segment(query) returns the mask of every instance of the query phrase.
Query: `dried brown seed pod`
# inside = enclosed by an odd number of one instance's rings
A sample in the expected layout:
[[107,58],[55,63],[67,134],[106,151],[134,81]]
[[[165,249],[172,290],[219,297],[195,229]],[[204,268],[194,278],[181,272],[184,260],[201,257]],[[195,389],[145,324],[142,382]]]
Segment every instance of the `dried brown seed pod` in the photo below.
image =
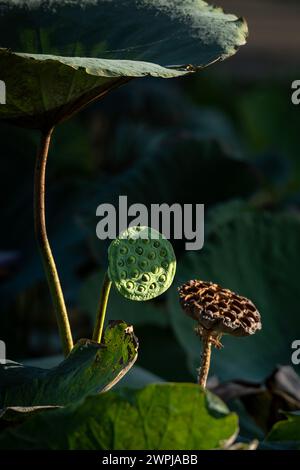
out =
[[207,330],[212,330],[216,334],[231,334],[235,336],[246,336],[254,334],[256,331],[261,329],[261,320],[260,315],[254,304],[248,299],[238,295],[228,289],[224,289],[218,285],[213,283],[196,280],[192,280],[180,286],[179,291],[180,303],[185,313],[197,321],[201,326]]
[[198,325],[196,330],[198,335],[202,337],[203,341],[203,348],[202,363],[199,378],[199,384],[205,387],[209,369],[211,349],[212,344],[219,348],[221,347],[220,339],[223,334],[230,334],[236,336],[246,336],[251,335],[262,328],[260,315],[254,304],[248,299],[237,294],[214,283],[197,280],[191,280],[184,284],[179,289],[179,300],[182,307],[186,314],[197,321]]

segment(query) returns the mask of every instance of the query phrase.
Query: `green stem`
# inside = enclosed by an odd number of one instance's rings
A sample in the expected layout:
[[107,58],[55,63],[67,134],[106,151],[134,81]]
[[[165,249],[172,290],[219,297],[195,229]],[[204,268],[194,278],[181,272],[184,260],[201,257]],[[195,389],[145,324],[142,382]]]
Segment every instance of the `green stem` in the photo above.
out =
[[67,356],[73,348],[73,340],[63,294],[54,259],[51,250],[47,235],[45,216],[45,180],[47,160],[53,127],[42,133],[40,147],[37,155],[35,171],[34,190],[34,212],[35,232],[37,241],[41,255],[45,272],[47,279],[57,319],[58,327],[63,349],[64,355]]
[[108,301],[110,291],[112,283],[109,278],[107,273],[106,272],[104,279],[101,292],[100,298],[100,302],[97,314],[96,321],[93,334],[93,340],[99,343],[101,343],[103,329],[106,312]]

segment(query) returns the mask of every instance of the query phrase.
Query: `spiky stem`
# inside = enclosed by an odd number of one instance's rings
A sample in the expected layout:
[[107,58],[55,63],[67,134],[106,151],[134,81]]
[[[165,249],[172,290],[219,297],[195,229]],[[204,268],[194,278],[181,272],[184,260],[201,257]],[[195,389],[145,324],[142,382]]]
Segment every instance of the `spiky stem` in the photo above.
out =
[[210,332],[206,331],[203,331],[202,334],[202,345],[203,343],[202,350],[201,365],[199,371],[198,382],[201,387],[206,388],[206,386],[209,370],[210,369],[211,353],[212,340]]
[[73,340],[63,294],[53,255],[52,254],[47,235],[45,215],[45,180],[47,159],[53,128],[50,128],[42,133],[40,147],[37,156],[35,169],[34,192],[34,214],[35,232],[37,241],[41,255],[56,315],[57,322],[64,355],[67,356],[73,348]]
[[104,279],[101,292],[99,306],[97,314],[96,321],[93,334],[93,340],[99,343],[101,343],[102,336],[104,323],[106,314],[107,305],[112,282],[110,280],[107,273],[106,272]]

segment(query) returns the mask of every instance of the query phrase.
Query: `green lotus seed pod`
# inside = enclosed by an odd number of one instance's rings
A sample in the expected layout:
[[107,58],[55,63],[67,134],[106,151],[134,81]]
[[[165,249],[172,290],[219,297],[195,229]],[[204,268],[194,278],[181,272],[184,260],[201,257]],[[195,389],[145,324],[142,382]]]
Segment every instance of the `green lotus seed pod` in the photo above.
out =
[[160,295],[170,287],[174,278],[176,269],[176,258],[171,243],[161,234],[152,228],[146,227],[131,227],[125,231],[115,240],[110,245],[108,252],[108,257],[109,265],[108,274],[112,282],[116,287],[120,294],[129,299],[139,301],[149,300]]

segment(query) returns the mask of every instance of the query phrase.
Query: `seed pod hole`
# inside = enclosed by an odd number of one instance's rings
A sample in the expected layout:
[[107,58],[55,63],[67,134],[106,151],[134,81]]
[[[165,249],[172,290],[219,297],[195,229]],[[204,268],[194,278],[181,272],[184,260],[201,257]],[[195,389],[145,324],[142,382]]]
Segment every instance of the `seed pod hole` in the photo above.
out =
[[147,260],[143,259],[145,260],[141,260],[139,264],[139,265],[141,268],[143,270],[147,268],[148,264]]
[[137,279],[139,277],[140,273],[138,269],[134,269],[131,273],[131,276],[135,279]]

